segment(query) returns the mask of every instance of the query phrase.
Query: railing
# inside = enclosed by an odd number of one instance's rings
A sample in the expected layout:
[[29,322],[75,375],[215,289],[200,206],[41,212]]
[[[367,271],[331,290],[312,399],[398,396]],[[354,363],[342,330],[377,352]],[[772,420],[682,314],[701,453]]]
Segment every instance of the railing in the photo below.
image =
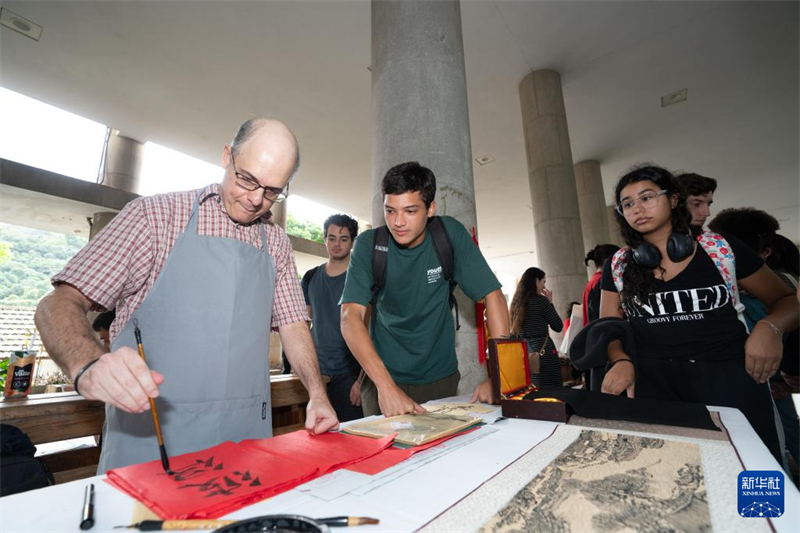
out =
[[[26,433],[35,445],[97,435],[101,434],[105,417],[104,403],[87,400],[74,392],[31,395],[24,399],[0,401],[0,422],[13,425]],[[273,433],[278,435],[301,429],[305,421],[305,407],[309,399],[308,394],[298,377],[291,375],[272,375],[271,380],[271,390]],[[100,453],[99,446],[64,451],[41,456],[59,483],[95,476]]]

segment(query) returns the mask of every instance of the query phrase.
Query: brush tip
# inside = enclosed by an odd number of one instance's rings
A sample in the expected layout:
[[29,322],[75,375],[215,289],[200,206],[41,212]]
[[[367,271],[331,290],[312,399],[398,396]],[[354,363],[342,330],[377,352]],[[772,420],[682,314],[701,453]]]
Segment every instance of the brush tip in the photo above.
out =
[[366,525],[376,525],[381,522],[377,519],[369,517],[351,517],[349,520],[349,525],[353,526]]

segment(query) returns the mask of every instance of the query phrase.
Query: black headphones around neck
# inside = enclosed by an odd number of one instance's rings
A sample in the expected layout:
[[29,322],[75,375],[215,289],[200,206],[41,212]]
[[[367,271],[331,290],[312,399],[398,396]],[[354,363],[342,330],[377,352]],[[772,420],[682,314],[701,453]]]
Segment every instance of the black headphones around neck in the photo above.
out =
[[[675,262],[679,262],[690,256],[694,250],[694,239],[689,235],[674,232],[668,237],[667,244],[667,253],[670,259]],[[659,266],[662,260],[662,256],[658,248],[652,244],[645,242],[632,251],[632,256],[634,261],[638,266],[651,269]]]

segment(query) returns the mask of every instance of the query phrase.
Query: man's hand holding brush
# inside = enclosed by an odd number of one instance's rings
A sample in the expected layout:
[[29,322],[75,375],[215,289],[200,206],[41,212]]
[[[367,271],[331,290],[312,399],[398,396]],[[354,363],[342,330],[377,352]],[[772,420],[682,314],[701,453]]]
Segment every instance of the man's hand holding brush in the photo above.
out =
[[[78,392],[87,399],[102,401],[129,413],[141,413],[150,409],[149,399],[159,397],[159,386],[164,380],[164,376],[158,372],[150,370],[137,351],[129,347],[122,347],[109,353],[104,354],[83,371],[78,380]],[[75,376],[82,370],[77,369]]]

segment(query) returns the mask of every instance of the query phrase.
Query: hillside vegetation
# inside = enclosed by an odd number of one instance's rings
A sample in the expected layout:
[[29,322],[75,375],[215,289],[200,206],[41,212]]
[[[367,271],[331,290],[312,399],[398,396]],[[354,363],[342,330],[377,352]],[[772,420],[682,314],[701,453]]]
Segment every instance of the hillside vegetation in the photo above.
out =
[[87,242],[85,238],[32,229],[4,224],[0,224],[0,305],[15,306],[35,306],[41,298],[51,290],[50,278],[61,270],[65,265]]

